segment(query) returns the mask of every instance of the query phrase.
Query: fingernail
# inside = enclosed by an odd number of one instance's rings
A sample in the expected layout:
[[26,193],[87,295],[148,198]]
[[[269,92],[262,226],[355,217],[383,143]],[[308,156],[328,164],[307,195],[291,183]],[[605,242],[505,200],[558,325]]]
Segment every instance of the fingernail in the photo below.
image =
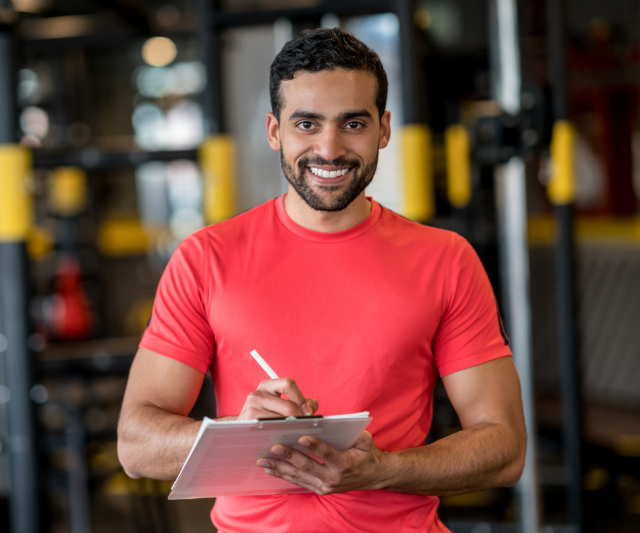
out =
[[282,456],[285,453],[283,448],[279,447],[276,446],[271,449],[272,453],[273,453],[276,455]]
[[310,415],[309,408],[306,402],[302,405],[302,412],[307,416],[309,416]]
[[264,472],[266,474],[273,476],[274,474],[271,470],[265,469]]
[[300,440],[300,444],[306,447],[309,447],[311,443],[311,441],[307,438],[303,438]]
[[266,461],[262,460],[257,463],[258,465],[259,466],[265,468],[270,468],[270,463]]

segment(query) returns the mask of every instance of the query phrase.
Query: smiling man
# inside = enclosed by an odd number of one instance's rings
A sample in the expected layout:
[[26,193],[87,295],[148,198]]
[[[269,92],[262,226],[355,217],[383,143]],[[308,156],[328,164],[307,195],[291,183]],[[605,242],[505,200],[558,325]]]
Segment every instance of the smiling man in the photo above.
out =
[[[299,440],[322,459],[322,463],[288,447],[276,444],[271,450],[279,459],[260,459],[255,467],[311,491],[303,494],[218,498],[211,515],[220,532],[448,532],[437,517],[438,495],[455,495],[518,482],[525,458],[525,434],[519,383],[489,281],[473,249],[458,235],[410,222],[366,197],[364,191],[375,175],[379,149],[387,146],[391,133],[389,112],[385,110],[388,81],[378,56],[353,36],[339,29],[307,31],[285,45],[271,66],[270,92],[273,112],[268,114],[266,128],[270,146],[281,153],[282,167],[290,185],[287,194],[221,224],[202,229],[185,240],[173,256],[160,283],[151,320],[132,366],[120,418],[118,448],[125,471],[132,476],[175,480],[198,433],[200,422],[188,417],[208,369],[213,374],[219,417],[233,419],[370,411],[374,421],[349,450],[339,451],[311,436]],[[425,446],[432,416],[433,390],[439,374],[461,422],[462,431]],[[248,353],[256,348],[283,379],[264,380],[263,372]]]

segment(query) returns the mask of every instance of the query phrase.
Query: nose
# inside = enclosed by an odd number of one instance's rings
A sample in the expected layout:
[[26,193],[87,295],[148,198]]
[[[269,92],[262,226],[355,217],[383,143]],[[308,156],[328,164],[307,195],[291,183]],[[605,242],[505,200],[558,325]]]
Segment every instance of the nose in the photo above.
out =
[[314,154],[328,161],[332,161],[337,159],[342,156],[346,156],[348,151],[345,145],[344,140],[338,128],[329,127],[324,129],[321,134],[317,136],[314,150]]

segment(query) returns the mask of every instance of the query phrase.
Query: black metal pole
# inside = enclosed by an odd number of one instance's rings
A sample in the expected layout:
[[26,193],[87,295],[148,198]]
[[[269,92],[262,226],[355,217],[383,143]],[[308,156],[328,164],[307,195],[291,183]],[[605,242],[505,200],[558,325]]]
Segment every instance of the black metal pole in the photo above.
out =
[[396,0],[396,13],[398,17],[400,30],[401,67],[404,124],[416,124],[424,121],[417,100],[418,88],[417,71],[418,73],[417,54],[417,48],[416,29],[413,20],[415,9],[415,0]]
[[[0,226],[0,331],[5,338],[6,350],[1,354],[6,382],[10,395],[7,407],[8,427],[7,443],[10,455],[11,484],[10,503],[11,531],[15,533],[37,533],[39,529],[39,517],[40,511],[37,466],[37,455],[33,409],[30,397],[30,390],[32,382],[30,353],[27,346],[28,330],[27,289],[27,260],[24,237],[13,238]],[[16,124],[16,109],[14,63],[14,40],[11,27],[0,27],[0,151],[15,150]],[[8,158],[3,155],[4,164],[0,170],[0,180],[13,180],[15,171]],[[0,209],[6,209],[12,198],[0,198]],[[0,8],[11,9],[11,2],[0,0]]]
[[[580,397],[579,363],[576,346],[574,270],[573,203],[556,203],[555,207],[557,231],[555,258],[556,292],[558,343],[561,395],[563,411],[563,443],[565,462],[568,468],[569,476],[567,490],[569,522],[579,530],[583,530],[581,441],[582,423]],[[554,116],[555,120],[568,120],[569,114],[566,61],[563,0],[547,0],[547,45],[549,56]]]
[[10,394],[8,406],[8,442],[11,461],[11,491],[10,495],[11,529],[12,533],[35,533],[39,531],[39,514],[41,510],[38,502],[37,445],[35,438],[34,417],[30,394],[32,382],[30,353],[27,347],[28,328],[27,291],[27,261],[24,242],[0,242],[0,330],[6,338],[6,349],[4,355],[5,373]]
[[220,11],[219,0],[198,0],[198,13],[200,20],[197,34],[200,57],[205,67],[207,75],[207,87],[203,94],[203,109],[205,117],[205,134],[216,134],[225,132],[226,128],[223,105],[222,60],[222,42],[221,29],[215,22],[216,16]]

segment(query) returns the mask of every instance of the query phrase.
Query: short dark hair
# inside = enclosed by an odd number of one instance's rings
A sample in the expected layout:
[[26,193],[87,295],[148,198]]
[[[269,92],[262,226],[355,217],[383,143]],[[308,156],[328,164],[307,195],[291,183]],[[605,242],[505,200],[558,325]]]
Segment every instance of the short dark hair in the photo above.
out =
[[311,72],[330,71],[340,68],[351,71],[366,72],[374,76],[377,82],[376,103],[380,120],[385,110],[388,90],[388,83],[385,71],[378,55],[350,33],[339,28],[321,28],[302,31],[298,37],[286,43],[273,61],[270,68],[270,98],[272,110],[279,122],[284,100],[280,88],[282,80],[292,80],[297,72]]

